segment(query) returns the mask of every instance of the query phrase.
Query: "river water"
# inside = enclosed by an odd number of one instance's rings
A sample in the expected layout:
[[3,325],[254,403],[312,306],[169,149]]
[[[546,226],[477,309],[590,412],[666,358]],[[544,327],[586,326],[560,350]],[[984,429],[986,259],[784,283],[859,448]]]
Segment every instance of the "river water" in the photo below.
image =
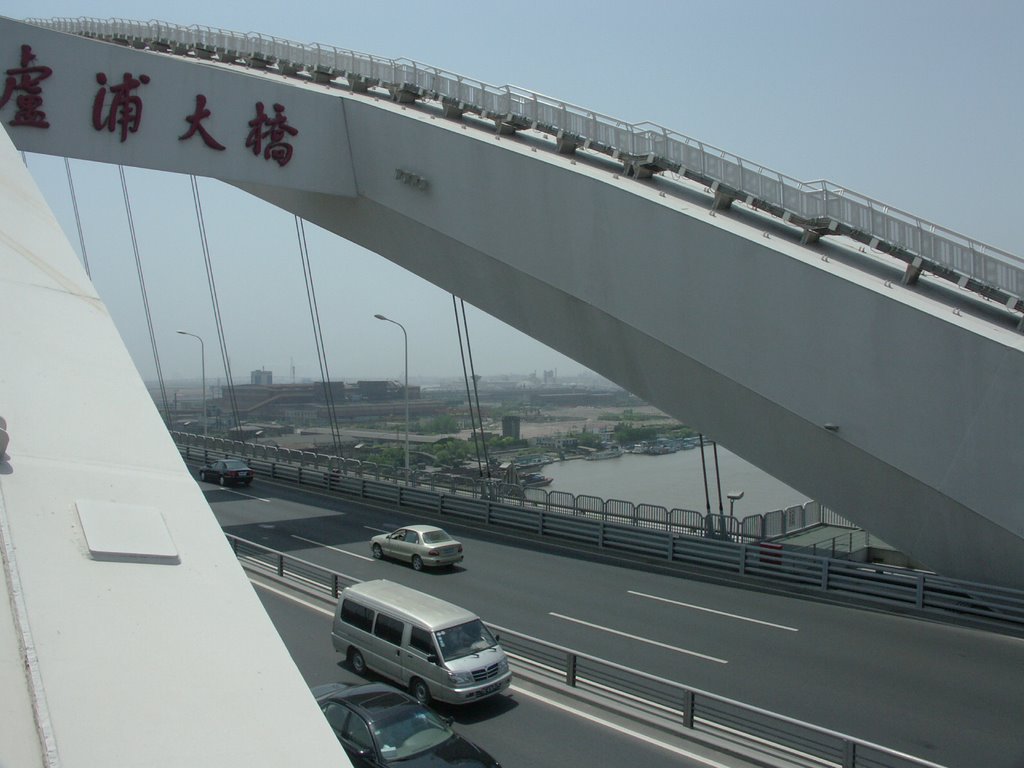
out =
[[[616,458],[592,461],[577,459],[552,463],[537,470],[554,480],[545,490],[585,494],[599,497],[705,512],[707,507],[701,461],[701,452],[698,448],[657,456],[626,453]],[[734,513],[740,518],[803,503],[809,498],[757,468],[718,445],[718,473],[721,489],[721,508],[729,514],[729,493],[743,491],[743,498],[735,502]],[[719,498],[713,451],[709,445],[704,448],[711,512],[719,512]]]

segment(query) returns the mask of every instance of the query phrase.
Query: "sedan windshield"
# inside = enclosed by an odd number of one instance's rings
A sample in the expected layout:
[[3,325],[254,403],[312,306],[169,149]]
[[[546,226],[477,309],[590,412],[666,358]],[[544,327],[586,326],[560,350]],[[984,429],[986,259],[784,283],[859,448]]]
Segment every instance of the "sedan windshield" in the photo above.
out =
[[444,530],[438,529],[423,532],[422,535],[423,542],[426,544],[432,544],[451,540],[451,538]]
[[454,735],[450,728],[440,717],[430,710],[422,707],[404,707],[394,715],[373,724],[372,728],[383,759],[388,762],[392,762],[404,760],[422,752],[430,750],[445,742]]
[[238,460],[228,460],[224,462],[225,468],[231,470],[248,470],[249,466],[242,461]]
[[438,646],[444,659],[449,661],[471,655],[487,649],[495,645],[496,641],[493,636],[486,627],[479,619],[475,620],[453,627],[435,632]]

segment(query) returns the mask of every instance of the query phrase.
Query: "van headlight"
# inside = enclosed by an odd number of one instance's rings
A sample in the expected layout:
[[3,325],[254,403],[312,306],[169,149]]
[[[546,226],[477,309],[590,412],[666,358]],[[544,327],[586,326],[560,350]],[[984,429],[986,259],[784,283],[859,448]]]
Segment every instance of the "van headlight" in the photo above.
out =
[[473,677],[472,672],[465,671],[463,672],[448,672],[449,681],[454,685],[473,683]]
[[499,661],[498,666],[499,674],[503,675],[509,671],[509,664],[507,658],[503,658]]

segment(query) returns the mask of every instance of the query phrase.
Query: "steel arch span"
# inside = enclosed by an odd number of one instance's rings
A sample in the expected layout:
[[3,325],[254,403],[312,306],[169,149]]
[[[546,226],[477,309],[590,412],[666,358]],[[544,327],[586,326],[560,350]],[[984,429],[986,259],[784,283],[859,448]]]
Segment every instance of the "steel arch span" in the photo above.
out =
[[[594,120],[595,136],[559,129],[556,123],[474,104],[472,83],[455,84],[447,93],[415,82],[420,75],[392,61],[373,71],[355,57],[341,70],[311,62],[281,43],[243,51],[230,36],[140,24],[149,36],[118,35],[119,45],[0,19],[0,53],[10,69],[24,47],[55,76],[35,83],[48,127],[28,125],[33,116],[5,105],[0,115],[15,146],[22,150],[219,178],[381,255],[578,361],[715,439],[756,465],[850,518],[927,566],[953,577],[1024,587],[1024,415],[1017,389],[1024,376],[1024,338],[1016,331],[1015,256],[973,249],[977,270],[965,265],[954,246],[918,238],[915,252],[841,219],[794,213],[771,202],[772,188],[762,181],[765,197],[745,193],[743,172],[732,186],[635,147],[617,147]],[[964,289],[973,286],[1000,305],[983,304]],[[899,229],[883,220],[880,233]]]

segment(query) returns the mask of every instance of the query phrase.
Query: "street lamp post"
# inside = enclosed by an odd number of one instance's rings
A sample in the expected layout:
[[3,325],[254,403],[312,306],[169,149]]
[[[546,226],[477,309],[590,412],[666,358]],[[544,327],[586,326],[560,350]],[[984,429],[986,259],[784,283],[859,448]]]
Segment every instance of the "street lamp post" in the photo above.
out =
[[208,434],[208,425],[205,368],[205,346],[202,338],[198,335],[182,330],[176,330],[178,334],[189,336],[197,339],[201,346],[201,366],[202,386],[203,428],[204,444]]
[[744,491],[734,491],[728,493],[727,496],[730,502],[729,511],[730,518],[734,516],[733,509],[735,502],[743,498],[744,494]]
[[405,327],[400,323],[381,314],[375,314],[374,317],[379,320],[389,322],[396,325],[402,330],[404,342],[404,360],[405,364],[404,377],[405,423],[405,468],[407,475],[410,467],[409,446],[409,428],[410,424],[409,417],[408,369],[408,337]]

